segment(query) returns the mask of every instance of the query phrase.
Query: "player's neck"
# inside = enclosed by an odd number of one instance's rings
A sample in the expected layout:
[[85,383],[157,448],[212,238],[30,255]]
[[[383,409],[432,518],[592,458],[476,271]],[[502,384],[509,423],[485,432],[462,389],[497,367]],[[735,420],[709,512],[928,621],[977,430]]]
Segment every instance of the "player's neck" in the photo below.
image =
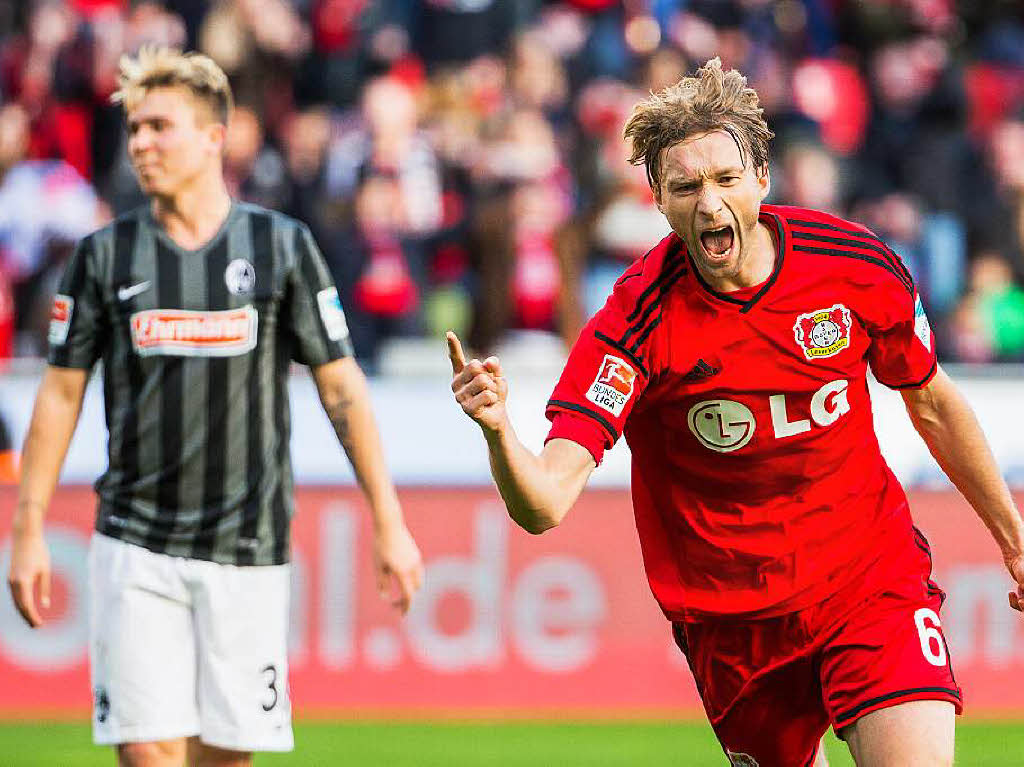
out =
[[222,177],[208,183],[188,188],[173,196],[152,198],[151,208],[154,218],[172,240],[184,250],[195,250],[201,247],[217,234],[230,212],[232,202]]
[[777,245],[774,234],[768,226],[759,221],[754,231],[754,235],[738,272],[728,276],[702,275],[713,290],[725,293],[752,287],[762,284],[770,277],[774,269],[777,256]]

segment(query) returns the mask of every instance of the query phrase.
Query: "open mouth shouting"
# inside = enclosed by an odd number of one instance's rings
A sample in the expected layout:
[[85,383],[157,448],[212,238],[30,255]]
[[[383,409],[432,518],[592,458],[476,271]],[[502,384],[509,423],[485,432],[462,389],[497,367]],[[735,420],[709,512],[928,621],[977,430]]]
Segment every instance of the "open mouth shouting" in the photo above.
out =
[[727,262],[733,254],[736,244],[734,229],[731,225],[723,226],[705,229],[700,232],[699,238],[704,254],[711,263],[721,264]]

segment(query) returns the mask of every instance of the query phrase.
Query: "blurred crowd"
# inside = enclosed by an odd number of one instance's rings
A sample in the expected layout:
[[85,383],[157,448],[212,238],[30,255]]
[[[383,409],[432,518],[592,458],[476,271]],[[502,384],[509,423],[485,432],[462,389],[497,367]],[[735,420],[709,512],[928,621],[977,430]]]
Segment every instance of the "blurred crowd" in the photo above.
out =
[[296,216],[310,224],[340,287],[358,355],[371,369],[387,342],[462,330],[477,349],[540,333],[571,343],[587,316],[600,306],[620,272],[668,232],[641,169],[628,165],[620,130],[634,103],[717,55],[749,76],[775,132],[772,201],[824,209],[866,223],[902,255],[921,288],[947,361],[1024,361],[1024,5],[1016,0],[165,0],[0,0],[0,357],[43,353],[49,300],[69,247],[83,234],[142,201],[127,162],[121,112],[110,104],[119,53],[156,41],[209,53],[230,75],[238,106],[229,129],[225,168],[234,195]]

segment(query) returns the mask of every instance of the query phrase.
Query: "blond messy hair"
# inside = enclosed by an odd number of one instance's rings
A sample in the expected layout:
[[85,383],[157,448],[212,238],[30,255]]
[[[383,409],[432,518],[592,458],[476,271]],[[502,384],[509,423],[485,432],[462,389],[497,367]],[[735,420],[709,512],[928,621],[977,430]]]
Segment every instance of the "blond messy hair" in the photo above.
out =
[[624,128],[624,138],[633,142],[629,162],[635,165],[644,164],[651,187],[657,191],[661,180],[661,163],[664,150],[695,135],[718,130],[725,130],[736,141],[744,167],[749,157],[755,170],[766,167],[769,157],[768,143],[775,134],[767,127],[756,91],[748,87],[746,78],[735,69],[723,72],[720,59],[715,56],[695,73],[664,89],[636,106]]
[[111,95],[111,103],[122,103],[126,111],[131,111],[151,89],[180,86],[188,90],[196,100],[206,107],[214,120],[227,125],[233,106],[233,98],[228,78],[221,68],[210,58],[197,52],[184,52],[173,47],[146,45],[142,47],[136,56],[124,55],[119,60],[118,90]]

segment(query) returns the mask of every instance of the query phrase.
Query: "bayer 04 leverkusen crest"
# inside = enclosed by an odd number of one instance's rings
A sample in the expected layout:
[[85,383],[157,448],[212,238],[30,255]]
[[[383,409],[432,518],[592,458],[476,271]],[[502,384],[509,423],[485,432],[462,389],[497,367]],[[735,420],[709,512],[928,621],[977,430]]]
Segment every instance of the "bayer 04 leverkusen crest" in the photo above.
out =
[[795,339],[802,349],[806,358],[812,360],[834,356],[849,346],[852,324],[850,312],[843,304],[837,304],[825,309],[819,309],[798,316],[794,325],[794,333]]

